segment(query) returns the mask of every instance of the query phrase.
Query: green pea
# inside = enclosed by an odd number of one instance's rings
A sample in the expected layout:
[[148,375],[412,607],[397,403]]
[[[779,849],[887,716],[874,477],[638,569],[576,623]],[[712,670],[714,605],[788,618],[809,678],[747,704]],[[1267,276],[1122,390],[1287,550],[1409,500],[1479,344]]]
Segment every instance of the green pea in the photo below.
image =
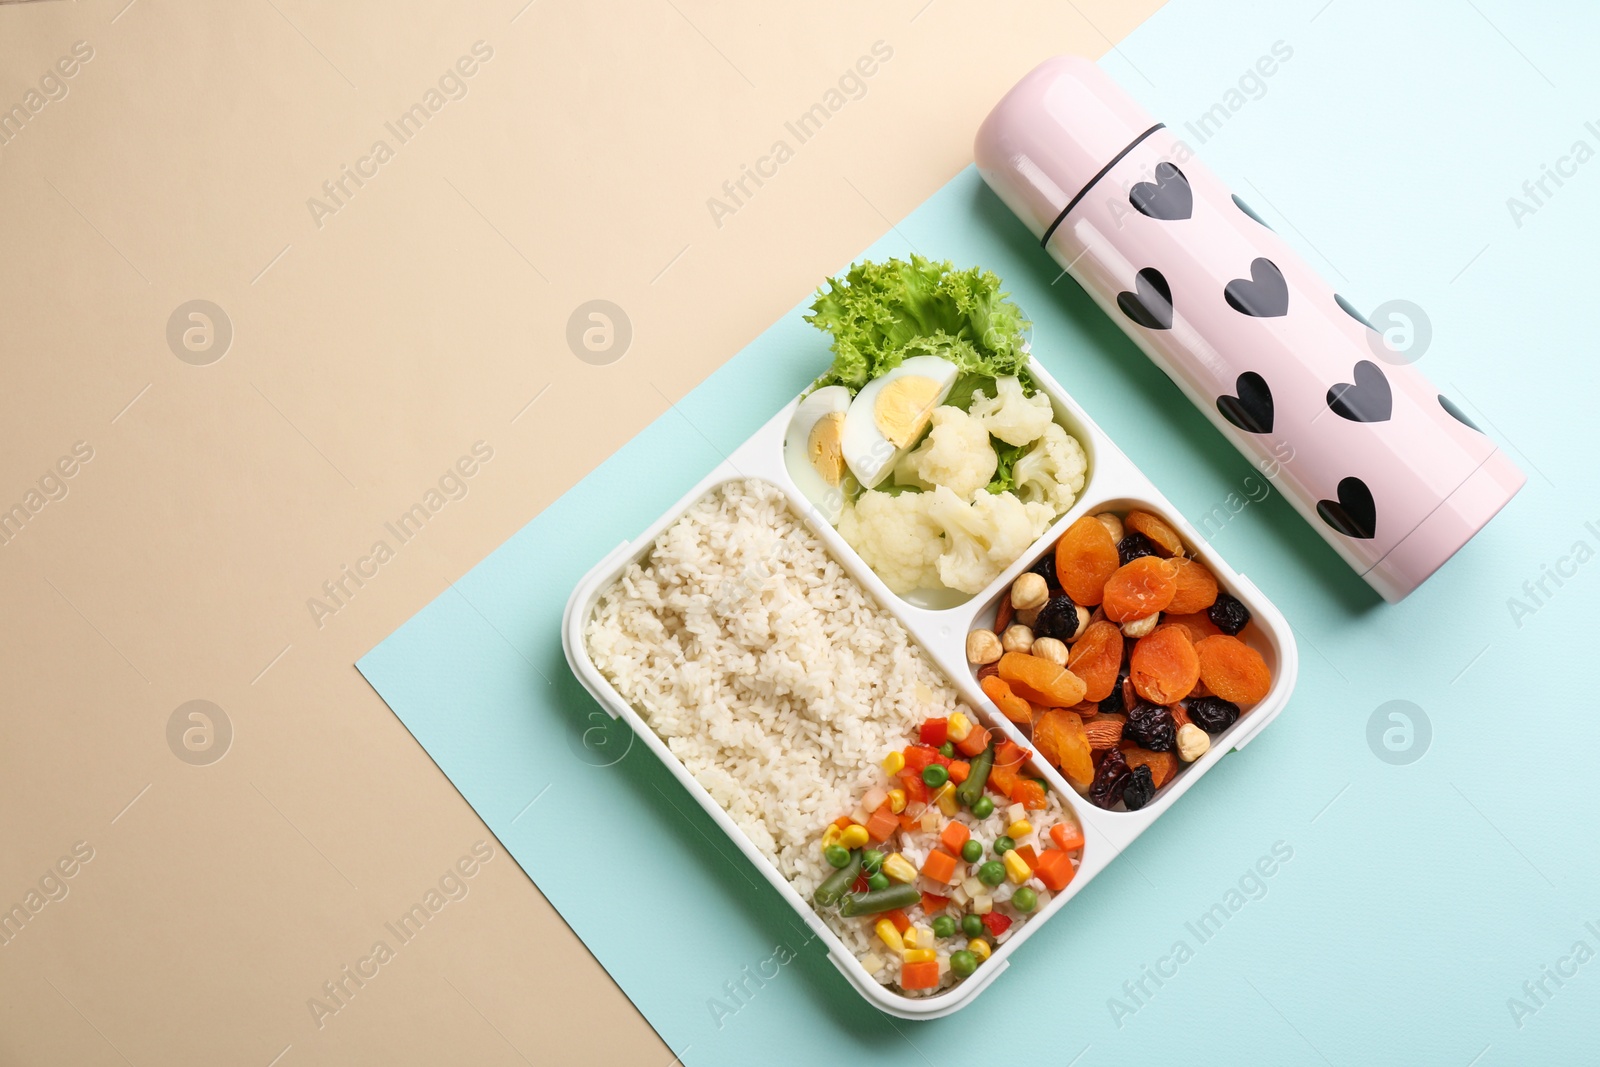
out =
[[968,863],[976,863],[983,857],[983,846],[977,841],[969,838],[963,845],[961,851],[961,858]]
[[973,952],[963,949],[952,953],[949,958],[950,969],[957,977],[962,978],[968,977],[974,973],[978,965],[978,958]]
[[970,807],[972,814],[979,819],[986,819],[993,814],[995,806],[991,797],[982,794]]
[[936,937],[942,939],[947,939],[954,936],[958,930],[955,920],[946,915],[940,915],[933,920],[932,929]]
[[994,843],[992,847],[994,854],[998,857],[1011,850],[1016,847],[1014,840],[1009,835],[1001,835]]
[[928,787],[936,789],[943,786],[948,780],[948,771],[944,766],[937,764],[930,764],[923,770],[921,778]]
[[1000,885],[1006,878],[1005,866],[1001,861],[991,860],[980,867],[978,871],[978,878],[984,884],[991,887]]
[[886,857],[882,851],[870,849],[863,852],[862,857],[862,866],[864,871],[871,875],[879,872]]
[[843,868],[851,862],[851,851],[841,846],[836,844],[827,846],[824,852],[825,859],[833,868]]
[[880,871],[870,874],[867,879],[868,885],[871,889],[887,889],[891,884],[888,876]]
[[1036,891],[1025,885],[1017,888],[1013,894],[1011,901],[1012,906],[1017,910],[1025,913],[1032,912],[1037,906],[1038,900]]
[[964,934],[970,938],[976,938],[982,936],[985,931],[985,927],[980,916],[969,913],[962,918],[961,927]]
[[939,753],[946,758],[953,759],[955,755],[955,749],[953,743],[947,741],[938,748]]

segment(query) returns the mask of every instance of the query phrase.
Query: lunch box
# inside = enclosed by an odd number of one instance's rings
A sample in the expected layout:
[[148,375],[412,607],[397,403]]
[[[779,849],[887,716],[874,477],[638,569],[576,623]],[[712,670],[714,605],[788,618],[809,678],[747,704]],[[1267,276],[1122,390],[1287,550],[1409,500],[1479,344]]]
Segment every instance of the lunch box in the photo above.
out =
[[[799,398],[785,407],[636,538],[618,546],[597,563],[576,586],[565,608],[561,635],[567,659],[581,683],[613,718],[622,718],[827,947],[831,961],[871,1004],[888,1014],[907,1019],[936,1019],[968,1005],[1006,970],[1014,953],[1227,753],[1242,749],[1284,709],[1297,678],[1298,654],[1289,624],[1248,578],[1228,566],[1034,358],[1029,371],[1052,402],[1057,421],[1082,443],[1089,461],[1086,481],[1072,508],[984,591],[959,606],[935,610],[916,606],[891,592],[833,527],[822,521],[786,471],[782,443]],[[1082,799],[1055,768],[1038,758],[1032,765],[1082,824],[1085,840],[1077,873],[1069,885],[1018,928],[973,975],[937,994],[912,998],[876,981],[822,918],[733,821],[595,666],[587,651],[583,633],[601,595],[632,563],[648,556],[658,535],[718,485],[750,478],[781,488],[793,512],[806,522],[845,571],[868,591],[879,607],[898,620],[984,724],[1028,748],[1026,737],[985,698],[964,653],[967,632],[992,625],[1000,597],[1007,594],[1013,580],[1049,551],[1066,528],[1082,515],[1135,508],[1153,511],[1175,527],[1196,556],[1252,613],[1251,643],[1265,658],[1274,676],[1269,694],[1214,740],[1210,751],[1178,773],[1146,808],[1132,812],[1103,810]]]

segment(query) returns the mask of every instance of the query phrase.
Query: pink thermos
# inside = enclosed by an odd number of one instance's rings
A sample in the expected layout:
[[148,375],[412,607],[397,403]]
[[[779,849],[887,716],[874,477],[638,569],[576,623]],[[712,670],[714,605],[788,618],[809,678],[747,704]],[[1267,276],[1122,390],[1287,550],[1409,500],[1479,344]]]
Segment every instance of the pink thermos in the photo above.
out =
[[1379,337],[1289,245],[1253,215],[1177,136],[1153,119],[1093,62],[1060,56],[1031,71],[990,113],[976,137],[975,156],[982,177],[1086,291],[1266,475],[1351,566],[1391,603],[1403,599],[1464,545],[1521,488],[1526,478],[1467,417],[1412,366],[1388,354]]

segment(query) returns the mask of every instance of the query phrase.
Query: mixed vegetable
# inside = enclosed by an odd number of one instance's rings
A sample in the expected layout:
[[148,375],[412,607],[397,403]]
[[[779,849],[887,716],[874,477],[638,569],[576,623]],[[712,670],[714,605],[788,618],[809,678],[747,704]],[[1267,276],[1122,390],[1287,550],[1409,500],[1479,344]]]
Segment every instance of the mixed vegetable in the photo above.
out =
[[858,922],[873,946],[860,957],[863,967],[880,982],[916,995],[937,991],[973,974],[1014,929],[1072,882],[1085,838],[1075,818],[1026,766],[1033,753],[960,713],[923,720],[915,740],[882,759],[883,780],[865,792],[856,810],[828,825],[819,845],[833,871],[812,894],[815,906],[847,923]]
[[1084,483],[1088,465],[1082,445],[1055,421],[1054,409],[1029,372],[1025,332],[1030,325],[1001,290],[998,276],[978,268],[963,270],[916,256],[857,265],[820,291],[807,320],[832,335],[833,364],[801,399],[785,441],[786,465],[797,486],[889,587],[901,596],[923,590],[972,594],[986,587],[1070,507]]
[[1148,805],[1163,786],[1209,750],[1212,737],[1228,729],[1269,693],[1273,675],[1262,654],[1247,641],[1250,613],[1187,548],[1173,527],[1150,511],[1134,510],[1120,516],[1111,512],[1079,518],[1034,568],[1018,577],[1000,601],[994,628],[970,632],[966,650],[985,694],[1002,714],[1026,731],[1042,758],[1060,769],[1070,783],[1097,806],[1135,811]]

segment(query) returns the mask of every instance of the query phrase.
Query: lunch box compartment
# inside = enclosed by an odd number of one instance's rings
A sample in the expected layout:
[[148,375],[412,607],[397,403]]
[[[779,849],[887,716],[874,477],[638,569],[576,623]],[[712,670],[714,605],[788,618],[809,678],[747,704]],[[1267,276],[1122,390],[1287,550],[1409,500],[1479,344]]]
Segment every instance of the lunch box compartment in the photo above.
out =
[[[822,521],[786,472],[783,439],[798,400],[791,402],[634,540],[619,545],[596,564],[574,589],[563,616],[562,641],[569,664],[584,687],[613,718],[621,717],[824,943],[834,964],[868,1001],[889,1014],[910,1020],[941,1017],[968,1005],[1008,968],[1011,955],[1227,753],[1240,749],[1283,710],[1296,681],[1298,658],[1292,632],[1280,612],[1245,578],[1224,563],[1120,450],[1034,359],[1029,371],[1053,403],[1059,423],[1081,442],[1088,458],[1087,480],[1073,507],[985,590],[955,606],[924,607],[892,593],[829,523]],[[1266,657],[1274,676],[1269,694],[1214,742],[1209,752],[1179,773],[1148,806],[1136,812],[1106,811],[1081,798],[1056,769],[1037,757],[1031,766],[1081,822],[1085,840],[1077,873],[1070,884],[1024,923],[970,976],[938,995],[909,997],[875,981],[823,919],[759,850],[595,666],[584,643],[584,629],[602,593],[632,564],[648,555],[658,535],[706,495],[724,483],[751,479],[767,482],[781,489],[792,511],[817,535],[829,553],[885,612],[897,619],[984,725],[1026,746],[1025,736],[984,697],[965,655],[965,638],[970,629],[992,625],[999,596],[1008,592],[1012,581],[1054,546],[1061,533],[1081,515],[1139,507],[1166,518],[1227,590],[1239,598],[1252,613],[1253,644]]]

